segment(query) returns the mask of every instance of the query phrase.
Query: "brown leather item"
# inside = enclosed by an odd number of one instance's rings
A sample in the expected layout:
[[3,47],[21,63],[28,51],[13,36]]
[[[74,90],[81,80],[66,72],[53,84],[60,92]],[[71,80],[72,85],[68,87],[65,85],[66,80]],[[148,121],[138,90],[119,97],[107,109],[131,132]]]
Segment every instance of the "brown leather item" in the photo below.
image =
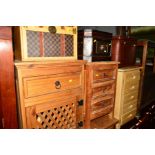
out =
[[112,55],[112,61],[116,61],[120,62],[119,67],[123,67],[136,65],[135,64],[135,60],[136,44],[136,39],[134,38],[122,36],[113,36],[112,39],[112,45],[111,49]]

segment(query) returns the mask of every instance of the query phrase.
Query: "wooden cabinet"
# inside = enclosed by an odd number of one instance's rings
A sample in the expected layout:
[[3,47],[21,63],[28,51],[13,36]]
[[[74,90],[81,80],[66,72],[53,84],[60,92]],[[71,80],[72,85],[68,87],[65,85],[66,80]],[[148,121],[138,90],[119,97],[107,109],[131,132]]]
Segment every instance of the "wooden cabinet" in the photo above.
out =
[[15,53],[15,57],[17,60],[28,61],[35,61],[56,60],[76,60],[77,58],[77,27],[75,26],[22,26],[18,27],[14,27],[14,41]]
[[119,121],[118,125],[117,123],[117,128],[119,128],[126,123],[134,118],[137,112],[137,107],[139,95],[139,91],[140,75],[140,68],[138,67],[125,67],[127,68],[122,68],[118,69],[118,74],[116,92],[115,109],[114,115]]
[[18,105],[19,103],[20,122],[21,128],[50,128],[54,129],[59,128],[83,128],[84,116],[84,72],[84,64],[87,62],[80,60],[82,61],[56,61],[48,62],[49,61],[42,62],[17,62],[15,63],[17,75],[17,86],[19,94],[18,99],[19,97]]
[[14,75],[14,67],[13,58],[12,39],[12,29],[11,27],[1,26],[0,29],[0,128],[10,129],[13,128],[18,128],[17,121],[16,102],[15,84]]
[[142,67],[141,71],[141,75],[140,92],[140,101],[138,106],[138,110],[141,112],[151,104],[155,101],[155,43],[151,41],[147,40],[139,40],[137,41],[136,58],[136,65],[140,66]]
[[117,121],[113,116],[114,105],[115,97],[115,90],[117,74],[118,63],[114,62],[93,62],[87,64],[85,73],[86,77],[84,78],[88,79],[86,81],[86,120],[85,124],[86,128],[109,128],[114,127]]

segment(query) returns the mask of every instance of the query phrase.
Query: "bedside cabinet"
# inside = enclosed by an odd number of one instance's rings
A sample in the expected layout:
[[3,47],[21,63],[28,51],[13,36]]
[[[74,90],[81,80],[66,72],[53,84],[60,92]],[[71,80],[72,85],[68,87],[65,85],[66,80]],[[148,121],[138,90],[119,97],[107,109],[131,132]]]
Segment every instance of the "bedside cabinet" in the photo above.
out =
[[118,69],[118,75],[117,82],[116,93],[115,106],[114,115],[119,121],[118,125],[117,123],[117,128],[119,128],[126,123],[134,118],[137,112],[137,108],[139,91],[140,75],[140,67],[125,67],[127,68],[122,68]]
[[49,62],[15,62],[16,70],[16,78],[18,94],[18,100],[19,116],[20,128],[41,128],[56,129],[83,128],[84,114],[84,67],[85,61],[55,61]]
[[90,62],[92,63],[87,63],[85,70],[86,86],[86,116],[85,127],[88,128],[98,128],[96,129],[103,128],[114,128],[114,127],[117,122],[117,121],[113,116],[114,105],[115,97],[115,92],[117,73],[118,63],[116,62]]

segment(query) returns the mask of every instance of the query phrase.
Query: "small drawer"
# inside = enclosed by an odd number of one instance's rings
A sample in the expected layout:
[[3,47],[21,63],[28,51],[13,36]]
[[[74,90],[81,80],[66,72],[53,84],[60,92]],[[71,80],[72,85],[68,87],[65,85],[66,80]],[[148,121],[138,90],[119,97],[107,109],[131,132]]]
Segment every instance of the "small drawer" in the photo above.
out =
[[123,110],[122,114],[128,113],[129,112],[137,108],[137,100],[136,100],[132,102],[127,103],[129,104],[124,104],[123,106]]
[[137,110],[138,109],[135,109],[123,115],[121,119],[121,125],[122,125],[133,119],[135,117]]
[[134,91],[127,94],[124,94],[123,99],[123,104],[128,104],[130,102],[138,99],[138,91]]
[[114,93],[114,85],[115,87],[114,82],[110,82],[112,83],[109,83],[99,87],[93,88],[93,99],[100,96],[105,96],[110,94],[111,95],[115,94]]
[[113,100],[114,99],[111,98],[107,99],[97,102],[92,103],[91,106],[91,119],[93,119],[107,114],[111,112],[113,108]]
[[134,71],[131,71],[124,73],[124,79],[126,82],[130,82],[139,81],[140,79],[140,71],[138,70]]
[[28,78],[24,78],[24,92],[25,98],[27,98],[42,95],[56,92],[64,90],[66,90],[79,87],[80,85],[81,87],[81,74],[79,73],[74,73],[70,74],[62,74],[47,76],[43,76]]
[[139,81],[135,82],[129,82],[124,84],[124,91],[122,92],[127,93],[134,91],[138,91],[139,87]]
[[102,70],[94,70],[93,75],[93,81],[94,83],[99,82],[107,81],[110,80],[115,79],[115,69],[106,69]]

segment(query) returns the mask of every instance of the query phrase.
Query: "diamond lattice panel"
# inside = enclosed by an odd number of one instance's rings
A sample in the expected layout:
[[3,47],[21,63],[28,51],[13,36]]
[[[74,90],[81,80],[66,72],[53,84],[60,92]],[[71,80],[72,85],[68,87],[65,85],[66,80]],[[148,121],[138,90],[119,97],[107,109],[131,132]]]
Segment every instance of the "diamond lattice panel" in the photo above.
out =
[[39,128],[48,129],[63,129],[76,128],[76,110],[75,105],[76,104],[72,103],[70,104],[69,104],[58,107],[53,108],[46,111],[42,112],[36,114],[35,118],[37,122],[37,123],[41,124],[39,126]]
[[26,31],[27,39],[27,43],[28,57],[40,57],[40,49],[39,36],[39,32],[30,31]]
[[48,32],[45,32],[44,35],[44,53],[45,57],[58,56],[62,55],[60,53],[61,44],[60,43],[60,34],[52,34]]
[[73,56],[73,36],[71,35],[65,35],[65,55],[68,56]]

